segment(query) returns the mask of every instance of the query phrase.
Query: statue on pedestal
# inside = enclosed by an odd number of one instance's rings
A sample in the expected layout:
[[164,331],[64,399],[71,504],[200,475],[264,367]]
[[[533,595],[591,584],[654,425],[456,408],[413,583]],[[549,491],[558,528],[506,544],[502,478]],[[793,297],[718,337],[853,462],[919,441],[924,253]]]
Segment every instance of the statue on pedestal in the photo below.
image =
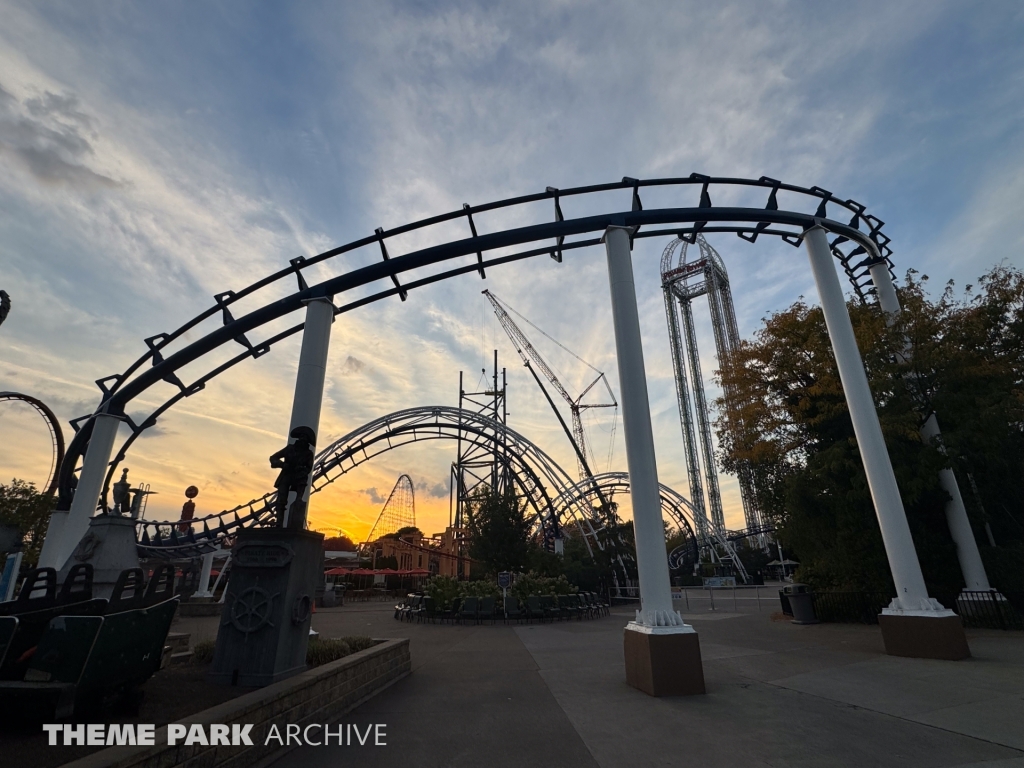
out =
[[[269,458],[271,467],[281,470],[275,482],[277,493],[275,508],[278,527],[294,530],[303,530],[305,522],[305,501],[303,497],[313,468],[316,436],[312,428],[301,426],[291,430],[289,444]],[[291,505],[287,504],[292,491],[297,495]]]
[[129,470],[123,468],[121,479],[112,485],[112,492],[113,506],[110,511],[113,515],[130,515],[131,511],[130,506],[130,495],[131,485],[127,478]]

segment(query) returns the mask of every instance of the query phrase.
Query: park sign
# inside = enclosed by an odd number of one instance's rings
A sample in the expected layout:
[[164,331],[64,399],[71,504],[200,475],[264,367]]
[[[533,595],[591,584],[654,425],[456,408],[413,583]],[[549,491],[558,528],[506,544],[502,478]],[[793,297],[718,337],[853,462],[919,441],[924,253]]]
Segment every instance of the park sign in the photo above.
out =
[[498,586],[503,590],[508,588],[512,583],[512,574],[509,572],[500,572],[497,576],[498,582]]

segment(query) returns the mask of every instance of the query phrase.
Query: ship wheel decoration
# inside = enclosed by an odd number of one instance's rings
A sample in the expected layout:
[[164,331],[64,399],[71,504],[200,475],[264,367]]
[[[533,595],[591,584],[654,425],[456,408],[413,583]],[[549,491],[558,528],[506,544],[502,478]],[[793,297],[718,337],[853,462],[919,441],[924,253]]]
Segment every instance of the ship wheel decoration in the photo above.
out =
[[239,631],[246,635],[256,631],[268,624],[273,625],[270,619],[273,601],[278,593],[272,594],[260,587],[254,586],[242,592],[233,602],[230,613],[230,622]]

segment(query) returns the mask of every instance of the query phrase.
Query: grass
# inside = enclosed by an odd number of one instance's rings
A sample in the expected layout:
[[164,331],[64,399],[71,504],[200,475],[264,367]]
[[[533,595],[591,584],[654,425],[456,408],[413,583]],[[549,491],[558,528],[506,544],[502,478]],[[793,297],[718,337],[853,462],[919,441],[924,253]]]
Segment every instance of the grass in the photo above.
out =
[[[378,643],[371,638],[362,636],[350,636],[341,638],[314,638],[309,641],[306,660],[309,667],[316,667],[336,660],[371,647]],[[215,648],[215,641],[210,640],[197,643],[194,647],[191,663],[196,664],[208,664],[212,662]]]

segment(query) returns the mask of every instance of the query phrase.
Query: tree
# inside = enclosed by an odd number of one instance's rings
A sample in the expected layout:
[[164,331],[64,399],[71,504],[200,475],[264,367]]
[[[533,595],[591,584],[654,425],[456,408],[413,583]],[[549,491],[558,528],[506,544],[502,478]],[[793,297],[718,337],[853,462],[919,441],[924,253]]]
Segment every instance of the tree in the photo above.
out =
[[[999,266],[981,279],[979,294],[956,300],[950,283],[937,301],[925,292],[926,279],[909,272],[900,296],[904,311],[895,326],[888,327],[878,307],[851,302],[849,310],[926,581],[938,593],[956,592],[963,584],[943,510],[948,497],[938,484],[937,471],[950,464],[957,474],[979,542],[986,541],[985,522],[995,528],[1011,550],[1024,535],[1019,518],[1024,495],[1014,477],[1024,462],[1024,276],[1018,271]],[[751,467],[757,499],[768,520],[776,524],[783,544],[802,565],[798,577],[820,588],[892,590],[891,577],[821,310],[800,302],[767,318],[753,341],[743,343],[722,366],[719,379],[735,394],[728,404],[720,399],[717,426],[723,468],[734,472],[743,461]],[[920,440],[921,414],[934,406],[942,425],[948,456]],[[912,355],[903,355],[910,339]]]
[[529,539],[531,527],[525,513],[525,503],[516,497],[512,490],[500,494],[483,487],[470,498],[467,508],[467,527],[470,539],[469,556],[482,564],[486,572],[494,574],[503,571],[523,571],[528,564],[531,546]]
[[52,508],[52,498],[37,491],[34,483],[28,482],[18,479],[13,479],[9,485],[0,484],[0,524],[14,527],[22,533],[23,557],[23,565],[33,566],[37,563],[47,529]]
[[342,551],[351,552],[357,549],[356,544],[346,535],[341,535],[334,537],[324,538],[323,549],[326,551]]

